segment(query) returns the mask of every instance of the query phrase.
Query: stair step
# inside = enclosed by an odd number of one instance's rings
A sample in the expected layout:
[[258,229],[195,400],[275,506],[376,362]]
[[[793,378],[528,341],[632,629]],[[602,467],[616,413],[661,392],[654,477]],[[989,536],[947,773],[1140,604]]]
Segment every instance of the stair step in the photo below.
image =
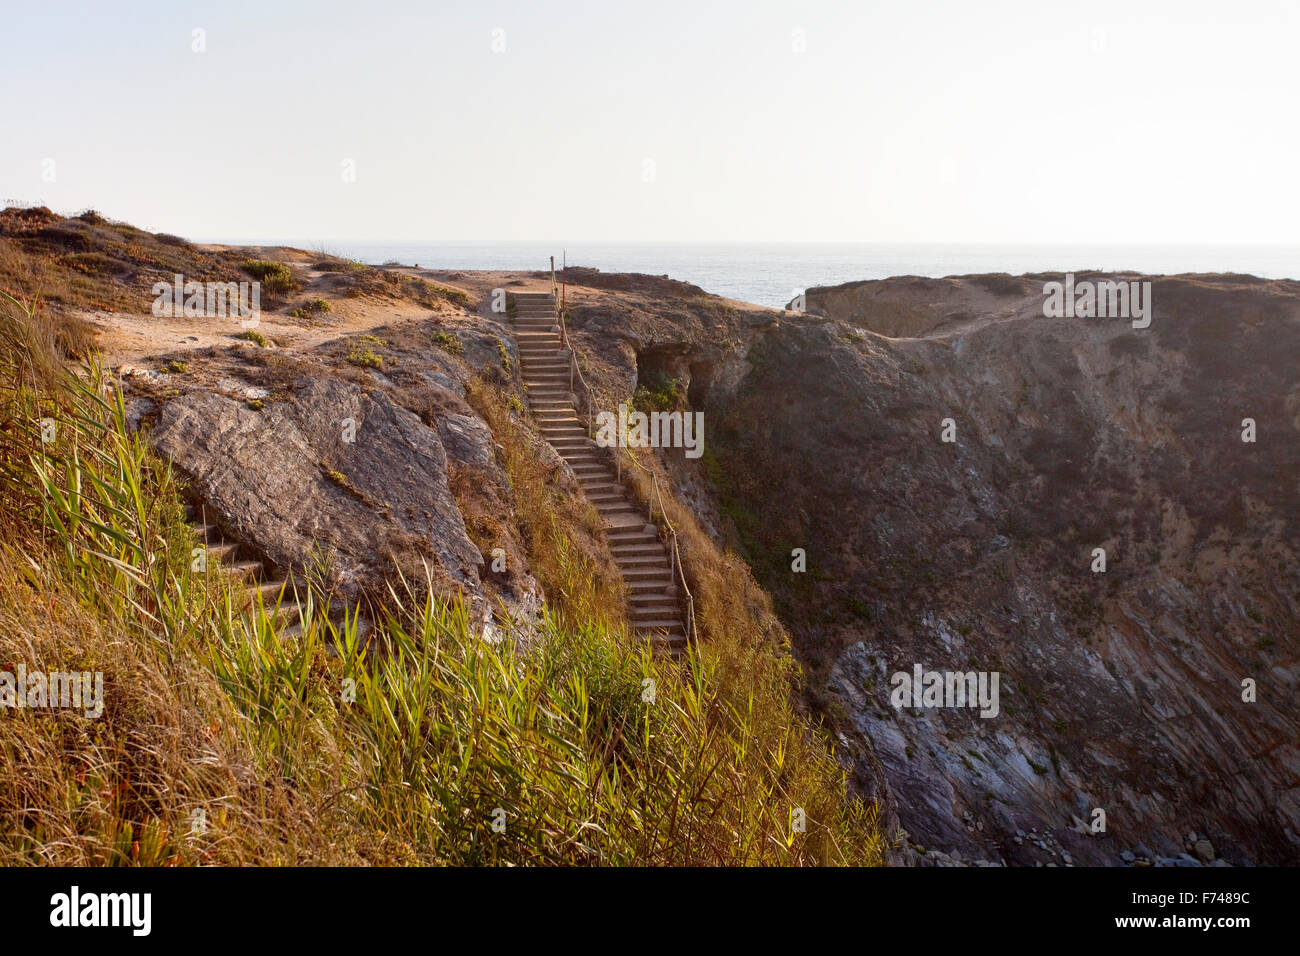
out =
[[209,541],[205,548],[206,555],[209,560],[214,560],[220,562],[224,562],[235,555],[239,547],[237,543],[225,541],[213,542]]
[[671,598],[675,600],[675,592],[669,592],[671,584],[653,580],[639,580],[637,581],[624,581],[625,587],[633,598],[642,595],[654,596],[666,599]]
[[293,589],[288,580],[281,580],[264,582],[247,586],[247,591],[251,594],[259,594],[264,603],[269,605],[282,600],[288,602],[293,600]]
[[655,653],[673,657],[682,657],[686,655],[687,643],[684,635],[678,634],[670,635],[652,635],[648,639]]
[[675,585],[665,577],[663,578],[649,578],[630,580],[625,580],[624,584],[629,593],[636,595],[651,595],[676,599],[676,592]]
[[666,565],[647,565],[643,566],[631,565],[622,568],[620,572],[626,581],[653,581],[662,579],[665,585],[672,583],[670,569]]
[[638,532],[636,537],[621,536],[617,537],[610,537],[609,542],[610,546],[617,551],[633,549],[643,549],[647,547],[664,547],[657,535]]
[[634,595],[629,599],[630,619],[635,628],[638,621],[643,620],[665,621],[670,622],[673,629],[680,629],[679,609],[674,599],[663,597],[658,598],[650,597],[642,599]]
[[652,568],[661,569],[666,576],[670,573],[670,566],[666,556],[642,555],[633,554],[629,555],[614,554],[615,563],[621,567],[644,569]]
[[232,562],[221,566],[228,572],[233,579],[246,579],[255,578],[262,568],[262,562],[254,560]]
[[677,607],[676,596],[667,593],[648,591],[642,589],[632,595],[630,599],[638,608],[643,610],[648,607],[657,606],[672,607],[676,614]]
[[667,561],[667,552],[663,545],[657,541],[648,541],[643,543],[625,544],[611,543],[610,549],[615,558],[645,555],[660,555]]
[[656,528],[652,525],[645,525],[641,527],[620,528],[610,532],[609,535],[612,540],[616,538],[623,539],[632,539],[645,537],[658,539],[658,533]]
[[670,617],[650,617],[638,618],[633,614],[633,629],[637,631],[645,631],[662,629],[671,632],[680,632],[684,629],[682,623],[679,619]]

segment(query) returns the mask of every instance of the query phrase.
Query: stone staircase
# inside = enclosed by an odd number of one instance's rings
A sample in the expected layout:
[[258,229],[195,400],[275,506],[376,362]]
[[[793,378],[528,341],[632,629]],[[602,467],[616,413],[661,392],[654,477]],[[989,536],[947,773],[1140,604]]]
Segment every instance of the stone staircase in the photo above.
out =
[[556,319],[554,294],[547,292],[518,292],[511,294],[515,305],[514,330],[531,413],[542,435],[573,470],[587,498],[602,516],[611,551],[629,594],[629,621],[636,632],[645,636],[657,650],[680,654],[686,648],[687,638],[671,561],[654,525],[646,520],[601,454],[576,411],[571,378],[570,353],[564,349]]
[[199,543],[205,548],[208,573],[218,569],[244,585],[245,608],[250,607],[259,596],[268,614],[282,626],[281,636],[295,637],[303,633],[303,618],[299,598],[306,600],[306,591],[300,585],[297,595],[288,577],[270,579],[263,561],[243,555],[239,542],[223,534],[213,521],[210,510],[204,506],[187,505],[186,511]]

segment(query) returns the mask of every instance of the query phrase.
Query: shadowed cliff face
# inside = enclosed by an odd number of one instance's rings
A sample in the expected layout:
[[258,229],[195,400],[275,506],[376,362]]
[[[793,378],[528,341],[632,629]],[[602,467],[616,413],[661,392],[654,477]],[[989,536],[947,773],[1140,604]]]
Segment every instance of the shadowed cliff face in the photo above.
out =
[[[1235,277],[1170,278],[1153,281],[1154,319],[1144,330],[1123,319],[1043,318],[1042,277],[973,277],[943,280],[896,279],[808,292],[809,316],[786,319],[752,340],[708,394],[709,458],[722,502],[761,581],[772,591],[813,679],[813,696],[834,722],[864,781],[882,774],[912,844],[1006,862],[1116,861],[1135,846],[1139,856],[1294,862],[1300,859],[1300,557],[1300,284]],[[926,670],[999,673],[1000,709],[987,719],[968,708],[893,707],[891,674]],[[795,548],[806,549],[807,571],[791,570]],[[1090,832],[1097,808],[1105,811],[1106,833]],[[1255,421],[1256,441],[1243,442],[1243,419]],[[1245,679],[1255,681],[1257,699],[1242,701]]]

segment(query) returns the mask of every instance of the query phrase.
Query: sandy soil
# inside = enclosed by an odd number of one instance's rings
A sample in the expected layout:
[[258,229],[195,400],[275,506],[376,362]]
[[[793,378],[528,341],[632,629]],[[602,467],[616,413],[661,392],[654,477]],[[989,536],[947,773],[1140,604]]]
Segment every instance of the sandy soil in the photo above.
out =
[[[256,330],[274,343],[275,347],[293,352],[308,350],[333,340],[362,333],[376,328],[426,320],[437,315],[454,316],[463,312],[450,304],[440,313],[410,301],[340,295],[330,288],[332,274],[309,268],[320,257],[301,250],[241,247],[249,257],[272,257],[290,264],[303,288],[291,303],[273,311],[264,305]],[[243,330],[237,318],[215,318],[157,317],[148,312],[132,313],[93,311],[79,313],[93,329],[107,369],[145,367],[162,358],[173,358],[184,352],[236,344]],[[493,288],[506,288],[512,291],[550,291],[549,276],[542,278],[533,273],[423,269],[396,266],[389,271],[414,275],[467,293],[472,298],[467,311],[484,315],[490,311]],[[331,312],[303,320],[287,313],[300,300],[322,298],[331,304]],[[204,248],[216,250],[236,248],[210,244]]]

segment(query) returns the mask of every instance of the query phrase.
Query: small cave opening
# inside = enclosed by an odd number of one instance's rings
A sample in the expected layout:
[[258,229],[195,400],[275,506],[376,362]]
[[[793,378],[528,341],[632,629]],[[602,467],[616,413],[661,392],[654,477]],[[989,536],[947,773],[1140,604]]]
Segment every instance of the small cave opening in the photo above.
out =
[[711,360],[698,359],[693,361],[678,347],[671,349],[650,349],[637,353],[635,391],[641,394],[644,400],[661,405],[679,407],[683,404],[693,410],[701,410],[706,403],[716,372],[716,364]]
[[688,399],[691,377],[689,366],[678,351],[666,349],[647,349],[636,354],[636,376],[635,392],[640,396],[642,402],[661,408],[679,405],[683,399]]
[[707,401],[708,393],[713,381],[715,369],[713,362],[701,361],[689,363],[689,379],[686,392],[688,404],[693,409],[702,411]]

